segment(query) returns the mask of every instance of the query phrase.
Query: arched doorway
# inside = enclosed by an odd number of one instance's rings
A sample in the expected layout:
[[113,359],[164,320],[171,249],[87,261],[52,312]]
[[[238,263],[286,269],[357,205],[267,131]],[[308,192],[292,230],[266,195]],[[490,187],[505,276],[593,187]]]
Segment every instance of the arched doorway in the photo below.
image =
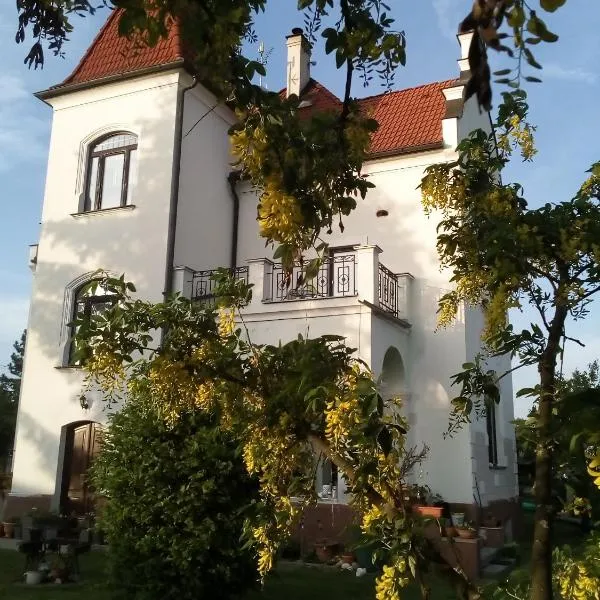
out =
[[396,397],[406,393],[405,368],[400,352],[394,347],[390,346],[385,353],[381,371],[380,382],[380,392],[385,399]]
[[101,427],[98,423],[87,421],[81,421],[67,425],[66,429],[61,491],[60,508],[61,513],[71,515],[84,515],[94,510],[94,495],[89,483],[88,470],[100,449],[101,441],[100,437]]

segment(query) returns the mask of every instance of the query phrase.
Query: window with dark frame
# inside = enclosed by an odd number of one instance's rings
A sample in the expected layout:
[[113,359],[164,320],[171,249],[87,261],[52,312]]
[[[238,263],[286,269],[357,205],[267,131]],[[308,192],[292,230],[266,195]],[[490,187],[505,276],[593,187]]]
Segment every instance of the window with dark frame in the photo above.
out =
[[132,192],[135,184],[137,149],[137,137],[133,134],[125,132],[119,132],[103,138],[91,146],[88,158],[85,201],[84,206],[85,212],[122,207],[131,203]]
[[491,466],[498,466],[498,451],[497,436],[496,413],[496,406],[494,402],[493,404],[487,406],[486,411],[486,424],[488,439],[488,452],[489,462]]
[[[89,321],[96,315],[101,314],[113,305],[117,297],[113,294],[106,293],[103,287],[99,285],[94,287],[92,283],[88,282],[76,291],[74,299],[74,306],[71,317],[73,322],[76,320],[84,320]],[[77,330],[76,325],[71,325],[71,340],[69,348],[68,364],[71,366],[80,366],[79,362],[74,360],[74,351],[75,349],[73,337]]]

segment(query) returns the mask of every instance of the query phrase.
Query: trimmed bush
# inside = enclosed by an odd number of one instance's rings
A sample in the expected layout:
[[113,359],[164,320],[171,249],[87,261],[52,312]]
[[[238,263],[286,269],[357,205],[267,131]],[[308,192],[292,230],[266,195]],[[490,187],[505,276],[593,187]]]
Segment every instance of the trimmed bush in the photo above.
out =
[[241,541],[244,520],[255,508],[258,486],[247,474],[235,444],[220,431],[209,417],[200,413],[184,414],[174,426],[168,426],[144,400],[137,398],[129,401],[121,411],[113,416],[105,436],[102,450],[93,467],[93,480],[99,494],[105,497],[100,516],[100,524],[109,544],[110,581],[118,596],[146,600],[216,598],[225,599],[239,596],[257,583],[256,559]]

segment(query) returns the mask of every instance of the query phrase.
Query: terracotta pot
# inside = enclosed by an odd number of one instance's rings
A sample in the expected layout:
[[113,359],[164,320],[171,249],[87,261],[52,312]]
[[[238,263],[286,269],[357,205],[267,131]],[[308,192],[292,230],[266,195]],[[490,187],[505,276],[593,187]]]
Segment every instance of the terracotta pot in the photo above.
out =
[[344,563],[353,564],[351,563],[355,562],[355,557],[353,553],[345,553],[340,555],[340,560]]
[[15,524],[13,523],[4,522],[3,525],[4,533],[4,537],[7,538],[12,538],[14,535],[15,528]]
[[428,517],[438,518],[438,519],[442,517],[443,509],[442,507],[426,506],[415,506],[414,509],[415,511],[423,516]]
[[456,528],[459,537],[463,539],[474,539],[477,537],[477,533],[475,530],[464,528]]
[[319,561],[325,563],[329,562],[333,557],[333,550],[332,546],[326,544],[320,543],[315,545],[315,552]]

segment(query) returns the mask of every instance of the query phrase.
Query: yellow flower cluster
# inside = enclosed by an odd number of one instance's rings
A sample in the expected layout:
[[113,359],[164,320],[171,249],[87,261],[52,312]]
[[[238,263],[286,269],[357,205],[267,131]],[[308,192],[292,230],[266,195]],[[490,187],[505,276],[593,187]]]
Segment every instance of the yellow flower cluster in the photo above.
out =
[[363,513],[361,524],[361,528],[364,533],[368,535],[374,533],[374,529],[378,524],[385,516],[383,511],[380,506],[376,505],[371,505],[371,507]]
[[220,308],[218,312],[219,319],[218,322],[218,330],[219,336],[223,339],[227,338],[232,335],[235,329],[235,321],[234,310],[230,308]]
[[537,152],[535,145],[533,136],[534,128],[529,124],[522,121],[517,114],[511,116],[506,125],[506,130],[498,136],[498,148],[503,152],[507,154],[511,153],[512,149],[520,148],[522,158],[527,161],[531,161]]
[[383,572],[378,578],[376,582],[376,600],[400,600],[400,593],[401,589],[407,586],[409,582],[405,559],[401,559],[391,565],[384,565]]
[[583,564],[579,562],[572,562],[569,566],[560,573],[558,577],[560,592],[562,600],[600,600],[600,580],[589,573],[589,569]]
[[362,421],[362,417],[357,388],[357,380],[360,375],[360,370],[357,365],[351,374],[343,378],[340,382],[340,394],[328,402],[325,411],[325,420],[326,424],[325,433],[327,438],[335,449],[339,449],[344,440],[347,438],[353,428]]
[[273,561],[276,550],[276,546],[273,542],[273,537],[269,531],[269,528],[264,524],[253,528],[253,537],[258,546],[258,569],[259,575],[263,578],[270,572],[273,566]]
[[301,236],[301,231],[304,221],[296,199],[283,191],[281,182],[275,177],[271,177],[265,180],[265,186],[261,195],[258,210],[258,218],[261,235],[269,240],[273,240],[283,243],[295,243]]
[[588,472],[590,476],[594,479],[594,483],[600,490],[600,454],[597,454],[590,462],[588,466]]
[[90,359],[86,362],[85,367],[87,373],[86,378],[86,383],[88,386],[92,383],[97,384],[106,395],[113,398],[120,397],[124,387],[125,375],[125,369],[123,363],[120,358],[110,351],[106,351],[96,350]]
[[173,424],[177,421],[182,410],[188,410],[196,404],[197,384],[187,369],[184,363],[165,358],[159,357],[152,364],[149,374],[149,378],[152,390],[152,397],[158,401],[158,408],[163,415],[167,423]]
[[465,202],[467,195],[466,181],[464,175],[461,171],[457,170],[452,171],[445,165],[434,165],[428,169],[426,176],[422,179],[421,190],[422,203],[425,212],[428,216],[435,210],[441,210],[451,208],[460,208]]

